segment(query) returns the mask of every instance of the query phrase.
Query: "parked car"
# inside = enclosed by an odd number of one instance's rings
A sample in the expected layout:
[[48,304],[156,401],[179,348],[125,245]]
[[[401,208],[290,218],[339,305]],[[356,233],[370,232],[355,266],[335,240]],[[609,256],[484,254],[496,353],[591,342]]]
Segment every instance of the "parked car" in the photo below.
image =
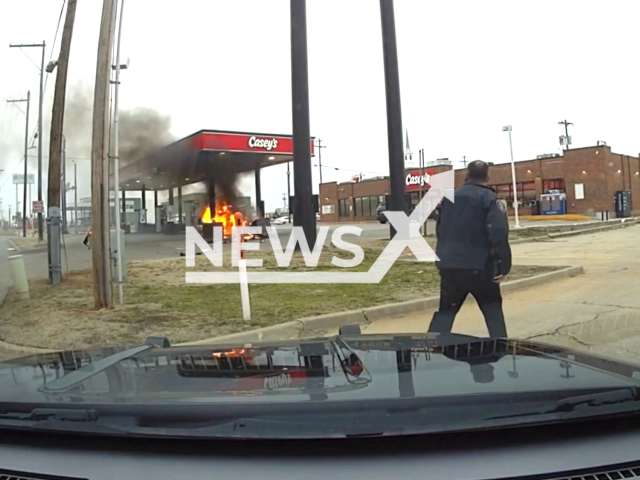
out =
[[[386,216],[385,216],[383,212],[387,210],[385,204],[381,204],[377,207],[376,212],[376,219],[382,224],[386,224],[388,220]],[[437,209],[435,209],[429,214],[428,218],[433,220],[436,218],[437,214]],[[415,207],[414,205],[410,213],[412,212]]]
[[272,220],[271,223],[273,225],[281,225],[288,224],[290,223],[289,218],[288,216],[282,216]]
[[376,217],[378,221],[382,224],[383,224],[387,223],[388,219],[387,218],[383,213],[386,209],[386,205],[384,204],[379,204],[376,210]]

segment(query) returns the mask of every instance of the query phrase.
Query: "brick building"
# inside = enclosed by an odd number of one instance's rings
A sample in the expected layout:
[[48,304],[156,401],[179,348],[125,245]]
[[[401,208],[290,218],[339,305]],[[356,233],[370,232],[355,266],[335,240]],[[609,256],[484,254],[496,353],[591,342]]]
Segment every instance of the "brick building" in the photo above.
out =
[[[613,153],[609,146],[601,145],[593,147],[577,148],[564,151],[562,155],[545,155],[533,160],[515,162],[517,195],[520,206],[520,215],[534,214],[532,206],[541,195],[555,189],[567,194],[567,212],[595,216],[602,212],[615,212],[614,200],[615,192],[621,190],[631,190],[632,208],[634,212],[640,211],[640,161],[638,157]],[[384,201],[389,189],[388,176],[354,182],[340,183],[333,182],[321,184],[319,194],[321,221],[329,222],[350,221],[374,221],[377,206]],[[511,206],[513,199],[510,163],[491,165],[489,172],[489,185],[496,190],[499,198],[504,198]],[[406,169],[407,192],[411,194],[414,205],[419,200],[419,186],[414,182],[421,172],[417,169]],[[452,169],[451,165],[438,165],[426,168],[424,173],[435,174]],[[455,182],[456,188],[464,184],[466,169],[455,169]]]

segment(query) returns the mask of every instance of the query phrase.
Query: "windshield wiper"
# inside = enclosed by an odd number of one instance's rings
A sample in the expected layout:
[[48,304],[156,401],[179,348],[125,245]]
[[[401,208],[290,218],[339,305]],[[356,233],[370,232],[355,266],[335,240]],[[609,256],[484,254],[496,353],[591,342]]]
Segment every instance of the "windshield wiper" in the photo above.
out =
[[544,410],[532,411],[488,418],[487,420],[494,420],[532,416],[548,415],[559,416],[563,418],[580,417],[587,415],[590,416],[629,412],[640,410],[640,404],[635,403],[640,401],[640,393],[637,388],[623,388],[594,394],[569,397],[559,400],[553,408],[548,410]]
[[85,366],[61,377],[47,384],[43,385],[40,389],[42,391],[62,391],[74,386],[85,381],[95,375],[129,358],[154,347],[150,345],[143,345],[116,353],[107,357]]

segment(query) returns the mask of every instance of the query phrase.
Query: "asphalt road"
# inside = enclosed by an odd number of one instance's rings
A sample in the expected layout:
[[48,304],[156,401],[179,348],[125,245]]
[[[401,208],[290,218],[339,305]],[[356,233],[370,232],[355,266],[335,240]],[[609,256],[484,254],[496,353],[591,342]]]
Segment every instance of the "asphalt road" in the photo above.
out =
[[[125,253],[127,261],[152,260],[178,257],[184,251],[185,243],[183,236],[170,236],[159,234],[127,234],[125,238]],[[63,271],[83,270],[91,268],[91,251],[82,244],[84,235],[70,235],[65,236],[63,256]],[[41,249],[34,251],[24,251],[25,266],[29,279],[48,277],[47,253]],[[362,231],[360,238],[367,240],[385,239],[389,237],[389,225],[384,225],[377,223],[357,223],[355,224],[341,224],[319,225],[330,227],[326,242],[327,245],[330,241],[331,233],[340,226],[349,225],[360,227]],[[291,224],[276,227],[282,244],[284,248],[289,240],[292,228]],[[428,221],[428,232],[432,234],[434,227],[434,222]],[[267,249],[271,246],[268,241],[260,245],[261,250]],[[229,244],[224,248],[230,248]]]
[[[168,236],[161,234],[136,234],[125,235],[125,252],[127,261],[149,260],[171,258],[178,256],[184,251],[184,236]],[[63,258],[63,271],[85,270],[91,268],[91,251],[81,244],[85,233],[77,235],[72,234],[65,236]],[[389,239],[389,225],[376,222],[320,224],[319,227],[329,226],[329,232],[326,243],[329,243],[332,232],[337,228],[343,226],[355,226],[362,229],[360,238],[366,240]],[[23,252],[28,277],[34,279],[48,276],[47,253],[42,249]],[[277,227],[283,247],[288,242],[292,227],[291,225],[282,225]],[[427,224],[428,234],[435,234],[435,221],[429,220]],[[270,248],[269,241],[260,245],[261,251]],[[523,222],[522,225],[542,225],[543,222]]]

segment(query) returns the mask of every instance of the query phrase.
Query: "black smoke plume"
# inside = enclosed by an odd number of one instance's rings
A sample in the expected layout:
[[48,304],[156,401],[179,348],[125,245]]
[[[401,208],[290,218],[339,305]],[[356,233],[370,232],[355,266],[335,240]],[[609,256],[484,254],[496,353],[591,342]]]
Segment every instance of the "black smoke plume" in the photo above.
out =
[[150,154],[157,151],[176,140],[170,132],[171,122],[170,116],[162,114],[153,109],[145,107],[140,107],[134,109],[121,112],[119,116],[119,158],[122,166],[141,159]]
[[[120,165],[124,166],[140,159],[164,147],[175,140],[170,131],[171,125],[171,117],[148,107],[140,107],[129,110],[119,110],[119,151]],[[92,84],[85,82],[76,82],[68,87],[66,98],[64,133],[67,141],[67,157],[91,158],[93,99],[94,91]]]

